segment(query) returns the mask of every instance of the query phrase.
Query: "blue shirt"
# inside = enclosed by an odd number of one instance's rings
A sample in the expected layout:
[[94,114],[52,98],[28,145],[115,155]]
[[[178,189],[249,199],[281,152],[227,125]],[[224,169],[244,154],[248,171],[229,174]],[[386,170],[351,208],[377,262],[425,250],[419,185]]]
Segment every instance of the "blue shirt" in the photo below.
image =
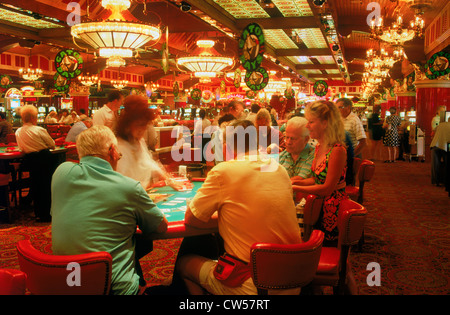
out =
[[79,134],[83,131],[87,129],[87,127],[84,122],[80,121],[79,121],[72,126],[67,135],[65,139],[66,142],[76,142],[76,139]]
[[92,252],[105,251],[110,253],[112,257],[112,277],[111,294],[136,294],[139,289],[139,276],[135,268],[135,241],[134,236],[137,226],[145,234],[154,232],[163,219],[163,214],[153,202],[139,183],[114,171],[108,162],[98,157],[86,156],[81,159],[79,164],[68,162],[62,163],[54,173],[52,183],[52,243],[53,253],[57,255],[72,255]]
[[286,150],[280,153],[279,160],[279,164],[285,167],[287,171],[290,178],[295,176],[299,176],[303,178],[307,178],[312,177],[312,172],[311,168],[314,157],[314,148],[307,143],[304,148],[298,157],[296,161],[293,160],[292,155],[288,152]]

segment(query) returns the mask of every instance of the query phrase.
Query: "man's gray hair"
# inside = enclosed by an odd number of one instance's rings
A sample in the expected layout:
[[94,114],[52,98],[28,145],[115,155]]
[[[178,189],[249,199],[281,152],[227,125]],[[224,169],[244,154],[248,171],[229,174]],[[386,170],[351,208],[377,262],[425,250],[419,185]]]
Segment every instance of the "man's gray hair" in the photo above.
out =
[[33,105],[26,105],[22,107],[21,108],[20,114],[23,122],[25,123],[29,123],[33,122],[33,119],[36,119],[38,114],[38,108]]
[[293,128],[298,129],[302,128],[302,136],[309,136],[309,131],[306,127],[306,125],[308,122],[306,118],[298,116],[293,116],[295,117],[290,118],[287,123],[286,128],[288,127],[292,127]]
[[85,156],[92,155],[107,156],[110,148],[113,144],[117,146],[117,139],[116,137],[110,128],[102,125],[97,125],[85,130],[78,135],[76,141],[76,145],[79,156],[81,158]]

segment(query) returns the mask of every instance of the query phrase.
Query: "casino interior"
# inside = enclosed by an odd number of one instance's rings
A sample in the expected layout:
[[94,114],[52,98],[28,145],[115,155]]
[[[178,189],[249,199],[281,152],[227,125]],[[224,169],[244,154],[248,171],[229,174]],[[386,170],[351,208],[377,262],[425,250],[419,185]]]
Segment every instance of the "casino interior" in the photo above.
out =
[[[254,104],[270,112],[273,127],[284,133],[288,119],[297,116],[304,117],[308,106],[317,101],[335,102],[343,97],[352,101],[351,112],[359,122],[365,141],[361,152],[350,161],[354,181],[344,188],[349,200],[340,204],[338,245],[331,247],[318,241],[317,221],[323,217],[324,197],[311,194],[295,197],[297,220],[302,233],[303,246],[295,249],[251,249],[250,276],[260,294],[266,289],[301,287],[301,294],[402,295],[448,295],[450,291],[450,206],[450,129],[443,130],[450,120],[450,2],[446,0],[46,0],[2,0],[0,6],[0,112],[1,116],[0,169],[0,295],[112,294],[111,255],[105,254],[56,255],[52,250],[52,222],[38,222],[30,198],[30,172],[15,132],[24,125],[20,113],[25,104],[37,107],[37,125],[46,130],[57,146],[52,151],[58,166],[64,162],[80,163],[75,141],[67,141],[66,136],[82,115],[92,118],[109,103],[108,94],[119,90],[123,96],[140,95],[157,116],[152,122],[155,142],[148,149],[153,159],[184,187],[176,191],[163,180],[155,181],[147,193],[169,221],[167,231],[147,238],[154,249],[139,260],[147,287],[169,286],[174,278],[177,255],[182,241],[191,236],[220,234],[217,228],[201,230],[185,223],[185,210],[217,163],[200,159],[201,153],[194,130],[201,110],[214,126],[223,115],[230,113],[229,103],[238,99],[243,105],[243,114],[250,115]],[[391,121],[389,116],[398,116],[396,153],[391,157],[391,146],[374,139],[374,116],[381,122]],[[67,284],[67,264],[78,260],[89,281],[81,286]],[[181,126],[188,131],[187,158],[177,159],[173,153],[178,139],[172,135]],[[383,131],[385,140],[392,127],[390,123]],[[5,120],[12,128],[3,136]],[[68,111],[73,120],[65,121],[63,111]],[[50,120],[51,112],[56,112],[56,119]],[[440,149],[435,143],[440,134]]]

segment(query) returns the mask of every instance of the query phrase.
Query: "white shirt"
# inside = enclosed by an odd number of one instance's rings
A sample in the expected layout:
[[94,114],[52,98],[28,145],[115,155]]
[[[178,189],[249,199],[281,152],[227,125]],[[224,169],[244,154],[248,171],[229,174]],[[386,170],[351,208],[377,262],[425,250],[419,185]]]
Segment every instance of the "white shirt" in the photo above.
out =
[[26,122],[23,126],[16,131],[16,139],[20,150],[25,153],[38,152],[45,149],[55,149],[55,142],[48,133],[46,129]]
[[345,130],[349,132],[350,136],[353,146],[353,148],[356,148],[359,143],[360,140],[366,138],[366,135],[361,121],[355,113],[351,112],[346,118],[343,118],[343,121]]
[[431,148],[436,147],[441,149],[445,151],[447,151],[447,143],[450,142],[450,122],[442,122],[437,126],[435,130],[435,134],[430,145]]
[[153,159],[149,153],[145,140],[142,137],[139,142],[133,144],[119,137],[117,137],[119,153],[122,153],[122,158],[118,162],[117,167],[117,171],[123,175],[139,181],[144,189],[150,184],[151,180],[152,171],[157,171],[161,173],[163,172],[157,163]]
[[116,120],[116,116],[113,110],[112,110],[106,105],[103,106],[103,107],[96,112],[95,113],[93,117],[93,125],[103,125],[108,127],[111,129],[113,129],[115,125]]

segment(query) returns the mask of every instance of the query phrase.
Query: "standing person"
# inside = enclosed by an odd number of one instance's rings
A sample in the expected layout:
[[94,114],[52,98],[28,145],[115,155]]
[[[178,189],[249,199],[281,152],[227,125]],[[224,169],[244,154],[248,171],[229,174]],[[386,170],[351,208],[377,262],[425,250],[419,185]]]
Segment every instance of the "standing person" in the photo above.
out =
[[310,137],[317,140],[314,159],[312,165],[313,177],[301,180],[293,181],[293,191],[308,194],[312,194],[324,197],[323,208],[319,219],[316,227],[325,233],[325,239],[324,243],[336,244],[338,236],[338,215],[340,202],[348,197],[345,191],[345,180],[347,160],[347,154],[345,146],[345,131],[341,117],[337,108],[332,102],[324,101],[316,101],[306,107],[305,116],[308,121],[307,127],[310,133]]
[[[447,159],[448,144],[450,141],[450,121],[446,122],[441,122],[435,130],[434,136],[430,145],[431,149],[431,180],[433,185],[439,186],[445,176],[440,170],[442,165],[448,165],[449,161]],[[446,170],[445,174],[449,174],[448,170]],[[450,190],[449,193],[450,196]]]
[[369,136],[371,141],[370,154],[370,158],[374,160],[382,160],[382,156],[381,145],[384,133],[384,129],[382,127],[383,124],[380,118],[380,114],[381,106],[374,106],[374,109],[372,115],[369,119],[368,122]]
[[154,111],[148,107],[148,102],[144,97],[136,95],[129,95],[124,102],[124,109],[118,119],[116,131],[119,151],[123,154],[117,165],[117,171],[122,174],[140,182],[144,189],[150,189],[153,178],[159,178],[163,180],[167,180],[168,184],[177,189],[177,185],[170,181],[170,177],[161,165],[154,161],[149,152],[144,137],[147,130],[147,126],[154,120],[155,116]]
[[251,106],[250,113],[247,115],[246,120],[248,120],[252,122],[254,125],[256,122],[256,116],[258,112],[261,108],[257,103],[253,103]]
[[[251,133],[246,133],[244,141],[238,140],[240,134],[236,127],[240,126],[245,129],[254,127],[250,121],[244,120],[236,120],[226,131],[226,138],[233,137],[234,149],[234,160],[224,162],[217,165],[209,172],[204,183],[188,206],[185,216],[186,224],[201,228],[218,226],[220,235],[223,239],[225,251],[227,255],[247,268],[246,276],[241,279],[241,284],[233,288],[215,277],[214,271],[219,262],[201,255],[187,254],[179,256],[176,265],[176,271],[181,275],[190,294],[203,294],[205,290],[214,295],[225,294],[258,294],[252,280],[248,264],[250,260],[250,248],[256,242],[262,242],[284,244],[295,244],[301,242],[299,227],[297,223],[290,179],[285,169],[272,159],[264,161],[257,157],[257,152],[250,149],[256,147],[256,140],[251,137]],[[269,165],[276,166],[270,171],[263,171]],[[195,250],[201,250],[203,246],[196,246]],[[243,146],[238,149],[238,142]]]
[[[202,109],[199,110],[199,115],[200,119],[195,122],[193,134],[194,138],[194,144],[196,143],[195,138],[196,137],[200,137],[201,139],[201,146],[202,158],[201,162],[206,164],[206,157],[205,159],[204,149],[206,145],[207,145],[211,138],[211,122],[206,117],[206,110],[202,108]],[[205,132],[209,134],[210,135],[204,136]]]
[[137,225],[144,235],[152,233],[163,233],[167,228],[167,221],[161,211],[153,202],[138,182],[122,175],[115,171],[120,155],[118,150],[116,137],[108,127],[102,126],[95,126],[84,131],[78,136],[77,149],[80,159],[80,163],[65,162],[58,167],[54,174],[52,184],[52,250],[55,255],[73,255],[104,251],[111,254],[112,262],[111,295],[127,295],[138,294],[145,286],[145,280],[138,260],[152,250],[150,246],[136,236]]
[[400,117],[396,113],[396,108],[392,106],[389,110],[391,115],[385,118],[385,123],[384,121],[383,127],[386,131],[383,141],[383,143],[388,149],[388,155],[389,159],[384,161],[384,163],[394,163],[398,152],[398,147],[400,143],[399,138],[398,128],[400,125],[401,121]]
[[13,131],[12,124],[6,120],[6,115],[4,112],[0,112],[0,143],[2,143],[6,144],[7,142],[7,135],[9,134],[11,134],[15,133]]
[[124,97],[119,90],[115,90],[110,92],[108,96],[108,102],[94,114],[93,119],[93,125],[104,125],[108,127],[114,131],[116,123],[119,110],[124,101]]
[[341,98],[336,101],[336,105],[339,109],[343,120],[345,130],[349,132],[353,146],[354,152],[354,156],[357,157],[362,158],[362,150],[367,146],[366,140],[366,136],[363,125],[361,121],[356,114],[352,112],[353,103],[350,99],[346,98]]
[[29,170],[30,174],[30,191],[37,221],[42,222],[51,222],[50,212],[51,202],[51,181],[53,173],[57,167],[55,158],[49,150],[55,148],[55,142],[44,128],[37,126],[38,112],[37,108],[32,105],[26,105],[22,107],[21,114],[23,122],[23,126],[16,131],[16,139],[20,150],[25,153],[24,164]]

